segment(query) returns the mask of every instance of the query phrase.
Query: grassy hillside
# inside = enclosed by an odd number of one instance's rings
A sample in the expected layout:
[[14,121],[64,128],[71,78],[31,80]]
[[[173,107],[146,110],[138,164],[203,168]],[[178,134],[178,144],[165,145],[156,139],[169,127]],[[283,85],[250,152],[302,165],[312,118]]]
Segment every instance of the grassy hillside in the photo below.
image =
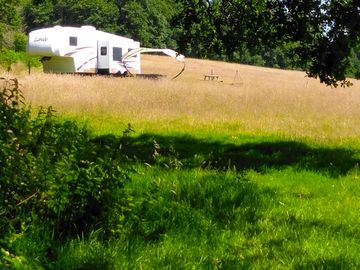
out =
[[[360,83],[353,80],[354,86],[348,89],[332,89],[306,77],[304,73],[217,62],[187,59],[185,74],[175,80],[154,81],[130,78],[86,77],[67,75],[36,74],[20,78],[26,99],[34,105],[52,105],[62,119],[74,119],[79,123],[86,123],[92,132],[88,155],[101,160],[115,159],[122,165],[129,179],[123,189],[127,202],[123,217],[110,209],[112,235],[103,236],[104,227],[96,227],[88,234],[57,242],[50,231],[32,230],[26,235],[13,240],[14,250],[26,258],[36,258],[37,265],[53,269],[360,269],[359,243],[360,227],[359,209],[360,117]],[[182,68],[167,57],[145,56],[143,60],[143,73],[164,73],[171,77]],[[203,81],[203,74],[220,74],[220,81]],[[114,207],[125,199],[112,197]],[[128,122],[135,133],[128,129]]]
[[[260,134],[274,134],[294,138],[311,138],[317,140],[345,140],[358,137],[359,132],[360,98],[360,83],[354,80],[352,88],[344,88],[333,89],[321,84],[316,80],[307,78],[303,72],[272,69],[218,62],[187,59],[185,72],[176,80],[149,81],[130,78],[85,77],[66,75],[35,74],[21,79],[26,98],[35,105],[53,105],[60,114],[88,120],[90,125],[95,127],[98,133],[120,132],[128,122],[132,123],[138,132],[156,131],[187,131],[198,130],[233,135],[240,133]],[[143,72],[166,74],[170,78],[182,68],[182,64],[174,62],[171,58],[155,56],[143,56]],[[220,75],[221,82],[203,81],[203,75],[212,73]]]

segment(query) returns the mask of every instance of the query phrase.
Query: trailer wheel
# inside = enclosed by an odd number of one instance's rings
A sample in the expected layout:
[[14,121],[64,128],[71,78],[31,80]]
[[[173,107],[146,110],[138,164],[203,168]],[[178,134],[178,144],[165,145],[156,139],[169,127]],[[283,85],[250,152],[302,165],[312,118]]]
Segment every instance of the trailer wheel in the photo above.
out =
[[128,72],[126,71],[123,73],[120,72],[122,71],[119,71],[115,73],[115,76],[122,77],[127,77],[128,76]]

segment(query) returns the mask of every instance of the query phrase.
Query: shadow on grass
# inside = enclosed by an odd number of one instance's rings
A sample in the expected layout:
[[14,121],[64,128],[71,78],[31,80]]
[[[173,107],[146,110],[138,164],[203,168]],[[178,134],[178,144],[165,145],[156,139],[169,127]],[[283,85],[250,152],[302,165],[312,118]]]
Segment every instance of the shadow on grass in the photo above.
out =
[[[153,134],[144,134],[137,137],[118,137],[111,135],[97,137],[92,140],[93,153],[95,157],[107,157],[118,158],[130,163],[145,163],[173,168],[190,169],[200,167],[218,172],[201,175],[193,181],[194,174],[185,171],[179,182],[177,177],[171,179],[171,175],[160,184],[156,180],[131,191],[136,201],[124,225],[128,243],[125,251],[135,262],[137,254],[141,254],[143,247],[139,243],[151,243],[154,247],[158,242],[161,247],[163,239],[176,235],[185,240],[177,245],[184,246],[200,245],[214,253],[224,247],[219,236],[223,230],[240,230],[248,240],[262,232],[259,221],[261,221],[277,195],[270,189],[263,189],[245,178],[241,173],[242,170],[252,169],[262,173],[269,169],[281,169],[289,166],[301,170],[310,170],[336,177],[346,174],[359,163],[355,150],[338,148],[315,148],[305,144],[293,141],[272,141],[246,142],[235,144],[198,139],[190,136],[164,136]],[[290,235],[306,235],[314,229],[318,231],[327,230],[330,236],[338,232],[347,237],[353,234],[347,227],[328,224],[321,220],[303,220],[293,216],[280,216],[272,222],[277,226],[287,226],[289,233],[285,241],[298,242],[297,238],[292,239]],[[223,268],[231,269],[248,268],[261,262],[262,257],[257,254],[247,256],[242,260],[238,255],[240,251],[237,246],[229,246],[227,254],[221,260]],[[351,266],[350,262],[335,258],[311,261],[304,259],[301,264],[296,265],[297,269],[336,269]],[[284,238],[275,238],[266,243],[271,248],[282,249]],[[176,252],[168,252],[173,256],[170,260],[173,265],[189,258],[178,258]],[[235,167],[240,174],[221,172]],[[205,261],[203,267],[211,269],[213,262]],[[296,251],[288,250],[295,256],[304,256]],[[89,269],[93,264],[84,264],[81,269]],[[179,247],[175,244],[168,249],[175,251]],[[155,269],[160,261],[153,260]],[[254,245],[248,247],[254,249]],[[251,141],[256,141],[256,137]]]
[[112,135],[108,135],[95,138],[93,141],[97,146],[98,154],[120,156],[126,156],[133,161],[135,160],[153,165],[158,164],[173,168],[174,162],[183,168],[191,168],[200,167],[217,170],[225,170],[234,168],[239,171],[252,169],[261,173],[269,169],[281,169],[290,166],[300,170],[309,170],[328,174],[333,177],[345,175],[358,164],[360,160],[356,155],[355,150],[340,148],[314,148],[302,143],[294,141],[269,141],[235,144],[223,143],[219,141],[211,141],[203,140],[189,136],[163,136],[155,134],[144,134],[137,137],[120,138]]

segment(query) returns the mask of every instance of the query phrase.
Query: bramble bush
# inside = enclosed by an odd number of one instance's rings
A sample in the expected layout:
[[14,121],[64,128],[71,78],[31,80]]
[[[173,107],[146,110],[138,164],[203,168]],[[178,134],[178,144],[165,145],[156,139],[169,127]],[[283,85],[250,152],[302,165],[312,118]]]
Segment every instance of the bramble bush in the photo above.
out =
[[[106,233],[111,231],[122,222],[128,200],[123,190],[123,185],[128,179],[119,159],[115,159],[110,156],[98,156],[94,145],[91,140],[90,134],[86,127],[80,127],[73,122],[68,121],[64,122],[57,121],[52,108],[40,109],[36,117],[32,117],[31,108],[25,105],[18,80],[12,79],[0,78],[3,85],[0,91],[0,220],[0,245],[2,246],[0,254],[0,267],[16,267],[17,260],[10,240],[15,235],[24,235],[33,227],[35,221],[45,225],[52,230],[53,240],[60,240],[64,238],[84,234],[94,229],[100,229]],[[26,267],[20,264],[19,268]]]

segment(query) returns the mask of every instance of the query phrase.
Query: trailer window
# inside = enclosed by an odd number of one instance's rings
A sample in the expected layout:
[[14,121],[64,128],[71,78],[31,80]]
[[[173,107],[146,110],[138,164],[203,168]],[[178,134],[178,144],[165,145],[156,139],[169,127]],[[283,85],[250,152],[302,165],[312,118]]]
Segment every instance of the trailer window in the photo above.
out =
[[122,48],[118,47],[113,47],[113,61],[121,61],[122,55]]
[[101,47],[100,50],[100,54],[103,56],[107,55],[107,47]]
[[69,41],[70,46],[77,46],[77,37],[70,36]]

